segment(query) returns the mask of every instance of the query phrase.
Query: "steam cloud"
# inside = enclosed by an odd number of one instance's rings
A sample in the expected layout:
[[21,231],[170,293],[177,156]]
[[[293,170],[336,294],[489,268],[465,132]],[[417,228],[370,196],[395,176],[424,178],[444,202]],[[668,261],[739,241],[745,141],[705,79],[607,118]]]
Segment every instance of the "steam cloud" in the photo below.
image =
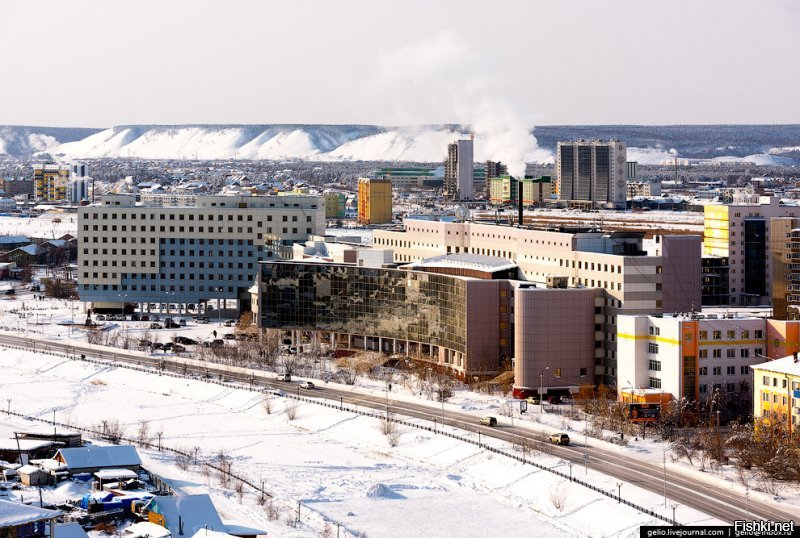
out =
[[[533,115],[520,104],[504,97],[502,87],[476,65],[474,51],[452,31],[444,31],[425,40],[381,53],[376,78],[370,89],[386,96],[397,124],[457,123],[475,134],[475,159],[501,161],[508,166],[510,175],[523,177],[526,162],[552,162],[553,158],[549,151],[539,148],[532,132],[534,121]],[[454,136],[466,137],[470,132],[455,132]],[[442,148],[443,158],[447,148]]]

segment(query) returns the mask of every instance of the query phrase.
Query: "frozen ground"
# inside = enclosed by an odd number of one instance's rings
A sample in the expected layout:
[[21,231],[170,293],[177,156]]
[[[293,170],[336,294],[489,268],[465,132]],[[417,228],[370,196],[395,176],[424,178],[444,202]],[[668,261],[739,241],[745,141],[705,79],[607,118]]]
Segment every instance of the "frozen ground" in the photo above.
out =
[[34,238],[56,239],[66,234],[77,235],[77,213],[68,213],[57,210],[48,211],[37,217],[26,218],[5,216],[0,216],[0,236],[10,235]]
[[[659,524],[647,516],[596,493],[507,458],[424,431],[405,429],[397,447],[390,448],[377,420],[301,402],[295,420],[288,420],[286,399],[273,396],[268,414],[260,394],[205,383],[82,363],[31,352],[0,350],[3,400],[9,399],[12,410],[48,419],[56,409],[56,420],[89,427],[103,420],[119,420],[133,436],[140,420],[147,420],[152,432],[164,431],[163,444],[186,449],[201,447],[201,459],[223,450],[233,458],[235,472],[265,483],[281,508],[280,522],[269,521],[251,494],[240,505],[233,494],[191,468],[182,472],[165,453],[145,451],[146,466],[172,479],[177,488],[189,493],[209,490],[224,517],[267,529],[274,535],[313,536],[324,528],[323,518],[339,522],[344,528],[371,536],[464,536],[507,535],[524,528],[526,534],[596,536],[637,535],[640,524]],[[43,429],[47,426],[0,414],[0,435],[18,429]],[[657,509],[663,499],[625,483],[626,498]],[[616,487],[613,479],[590,470],[587,478],[610,491]],[[714,521],[683,507],[678,514],[682,523]],[[287,528],[285,521],[296,509],[301,501],[302,528]],[[540,455],[538,462],[565,470],[567,465],[552,456]],[[496,403],[490,399],[475,406],[492,408]],[[468,407],[463,398],[453,406]]]

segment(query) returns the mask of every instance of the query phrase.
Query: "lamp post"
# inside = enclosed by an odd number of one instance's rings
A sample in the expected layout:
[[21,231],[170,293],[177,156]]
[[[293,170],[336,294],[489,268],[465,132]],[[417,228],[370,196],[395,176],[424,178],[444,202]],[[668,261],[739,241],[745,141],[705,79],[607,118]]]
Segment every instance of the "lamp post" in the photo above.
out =
[[121,304],[122,328],[123,336],[124,338],[125,328],[125,299],[129,296],[126,294],[118,294],[118,298],[119,296],[121,300]]
[[619,482],[616,484],[618,488],[618,503],[621,503],[621,487],[622,483]]
[[544,407],[543,383],[544,371],[551,369],[549,368],[551,367],[547,366],[540,372],[540,389],[539,393],[540,399],[540,413],[543,413]]

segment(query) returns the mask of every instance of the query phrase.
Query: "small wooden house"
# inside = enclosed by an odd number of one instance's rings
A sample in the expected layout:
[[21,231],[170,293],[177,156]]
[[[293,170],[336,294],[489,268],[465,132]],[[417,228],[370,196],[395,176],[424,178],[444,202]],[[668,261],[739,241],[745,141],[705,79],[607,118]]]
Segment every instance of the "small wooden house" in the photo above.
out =
[[54,457],[55,462],[65,468],[70,475],[81,473],[95,473],[101,469],[120,468],[135,470],[141,469],[141,460],[134,446],[128,445],[120,446],[88,446],[77,448],[64,448],[59,450]]
[[32,486],[49,485],[53,483],[53,476],[47,471],[39,467],[32,465],[25,465],[16,470],[22,484],[28,486]]

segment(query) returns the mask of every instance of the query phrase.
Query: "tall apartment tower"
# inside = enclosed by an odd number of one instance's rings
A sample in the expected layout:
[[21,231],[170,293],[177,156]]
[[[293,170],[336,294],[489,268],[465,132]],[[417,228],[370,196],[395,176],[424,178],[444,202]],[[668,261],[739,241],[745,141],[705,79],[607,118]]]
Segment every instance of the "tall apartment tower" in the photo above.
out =
[[392,181],[389,179],[380,179],[360,178],[358,182],[358,222],[362,224],[386,224],[392,222]]
[[34,199],[41,201],[65,201],[67,198],[67,190],[70,174],[70,166],[51,164],[36,164],[33,166],[34,186]]
[[459,140],[448,145],[448,154],[445,164],[444,189],[444,195],[446,199],[451,201],[468,200],[472,200],[474,197],[473,174],[474,176],[473,159],[473,139],[467,140]]
[[484,166],[486,183],[486,198],[491,200],[491,180],[498,177],[508,175],[507,165],[500,162],[486,161]]
[[625,144],[617,140],[602,141],[598,140],[589,141],[580,140],[569,142],[557,142],[557,187],[559,199],[564,200],[573,205],[588,205],[592,207],[611,208],[625,208],[627,191],[626,186],[627,173],[626,158],[627,153]]

